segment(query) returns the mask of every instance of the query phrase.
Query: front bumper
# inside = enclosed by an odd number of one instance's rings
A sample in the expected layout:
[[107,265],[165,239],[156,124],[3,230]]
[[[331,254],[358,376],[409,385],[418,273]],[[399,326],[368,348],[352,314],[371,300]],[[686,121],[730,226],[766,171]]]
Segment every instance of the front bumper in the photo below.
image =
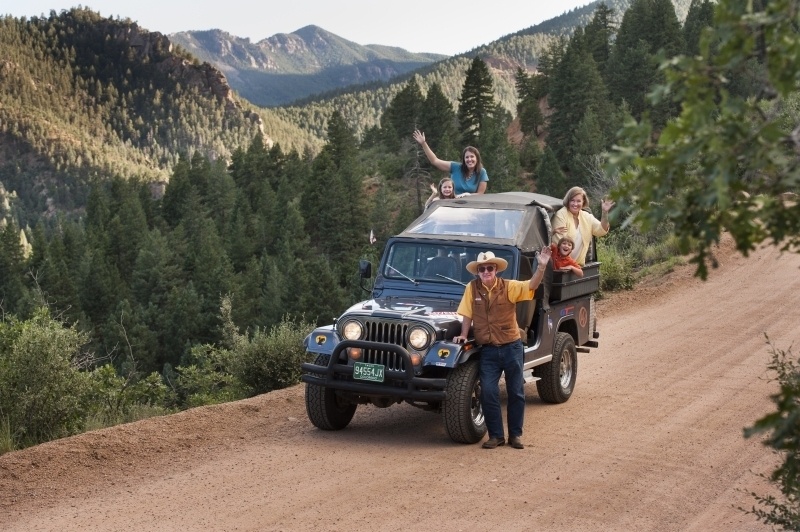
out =
[[[446,397],[445,387],[448,379],[415,376],[410,356],[406,349],[397,345],[361,340],[345,340],[338,343],[334,348],[326,366],[309,363],[302,364],[302,369],[308,373],[301,376],[302,382],[328,388],[346,391],[372,397],[392,397],[415,401],[443,401]],[[353,376],[354,366],[339,362],[341,352],[350,347],[387,351],[403,358],[405,370],[401,371],[385,368],[384,381],[380,383],[355,380]]]

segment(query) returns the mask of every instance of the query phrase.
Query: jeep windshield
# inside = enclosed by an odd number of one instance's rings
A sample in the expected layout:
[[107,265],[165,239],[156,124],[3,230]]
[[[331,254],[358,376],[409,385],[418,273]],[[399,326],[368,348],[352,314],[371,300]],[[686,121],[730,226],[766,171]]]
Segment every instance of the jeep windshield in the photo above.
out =
[[426,217],[407,229],[404,233],[435,235],[451,235],[508,239],[513,239],[520,229],[523,221],[524,210],[508,209],[478,208],[460,207],[455,208],[441,206]]
[[[398,241],[389,248],[386,262],[382,274],[386,279],[403,279],[409,282],[430,281],[448,283],[467,283],[475,278],[465,268],[469,262],[476,260],[478,253],[489,250],[493,251],[496,256],[504,258],[510,264],[514,264],[513,255],[511,251],[507,249],[469,247],[446,243],[438,243],[423,241],[414,242]],[[510,268],[500,276],[511,275]]]

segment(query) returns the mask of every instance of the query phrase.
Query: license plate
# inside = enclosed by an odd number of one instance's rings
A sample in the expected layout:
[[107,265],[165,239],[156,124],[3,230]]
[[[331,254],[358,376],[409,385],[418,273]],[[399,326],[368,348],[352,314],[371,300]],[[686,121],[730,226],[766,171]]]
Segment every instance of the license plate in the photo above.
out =
[[354,370],[353,377],[356,379],[377,382],[384,382],[384,373],[385,367],[382,365],[359,362],[354,362]]

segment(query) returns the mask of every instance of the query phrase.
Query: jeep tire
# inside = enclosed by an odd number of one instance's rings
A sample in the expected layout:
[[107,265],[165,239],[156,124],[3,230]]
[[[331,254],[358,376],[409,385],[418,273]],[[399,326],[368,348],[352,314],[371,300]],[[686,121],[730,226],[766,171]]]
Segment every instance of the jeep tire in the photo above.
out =
[[577,353],[572,335],[559,331],[556,336],[552,360],[548,363],[535,368],[534,373],[540,380],[536,381],[538,394],[544,402],[558,404],[566,402],[573,393],[577,375]]
[[454,368],[449,377],[446,386],[447,397],[443,403],[442,413],[446,431],[452,440],[459,443],[473,444],[481,440],[487,431],[480,399],[479,360],[470,360]]
[[[306,384],[305,397],[306,410],[308,417],[317,428],[324,430],[340,430],[346,427],[352,419],[357,408],[357,404],[343,401],[339,394],[333,389],[312,384]],[[329,356],[324,355],[318,355],[315,361],[315,365],[328,365]]]

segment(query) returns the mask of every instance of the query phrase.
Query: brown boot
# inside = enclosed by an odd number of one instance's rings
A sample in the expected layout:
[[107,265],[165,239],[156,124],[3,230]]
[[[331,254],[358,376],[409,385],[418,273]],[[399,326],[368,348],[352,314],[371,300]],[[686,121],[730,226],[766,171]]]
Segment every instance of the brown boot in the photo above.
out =
[[510,436],[508,442],[510,446],[516,449],[524,449],[524,446],[519,436]]
[[503,446],[505,443],[505,439],[501,438],[492,437],[483,443],[482,447],[486,449],[493,449],[499,446]]

